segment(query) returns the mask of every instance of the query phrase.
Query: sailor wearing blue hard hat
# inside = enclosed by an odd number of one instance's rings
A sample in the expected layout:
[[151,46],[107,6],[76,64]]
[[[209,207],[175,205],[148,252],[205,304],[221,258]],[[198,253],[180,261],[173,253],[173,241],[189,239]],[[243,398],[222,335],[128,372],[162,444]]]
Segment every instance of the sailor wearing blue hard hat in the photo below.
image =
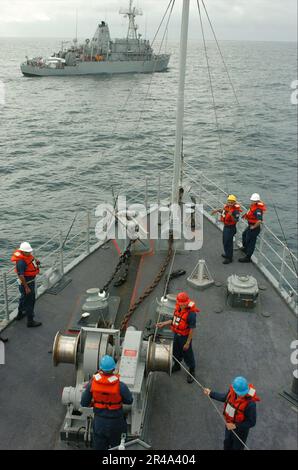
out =
[[115,447],[119,445],[121,441],[121,435],[127,433],[127,425],[123,411],[123,404],[132,404],[133,398],[131,393],[126,384],[120,381],[120,375],[115,373],[116,363],[110,355],[106,355],[101,358],[99,365],[99,371],[95,374],[87,385],[82,395],[81,402],[81,407],[89,407],[91,403],[94,411],[93,434],[93,447],[97,450],[107,450],[111,447]]
[[204,393],[211,398],[225,403],[223,413],[226,423],[224,446],[224,450],[242,450],[247,440],[250,428],[255,426],[256,422],[256,402],[260,400],[256,393],[255,387],[251,384],[242,376],[237,376],[233,381],[227,393],[220,393],[212,391],[208,388],[204,388]]

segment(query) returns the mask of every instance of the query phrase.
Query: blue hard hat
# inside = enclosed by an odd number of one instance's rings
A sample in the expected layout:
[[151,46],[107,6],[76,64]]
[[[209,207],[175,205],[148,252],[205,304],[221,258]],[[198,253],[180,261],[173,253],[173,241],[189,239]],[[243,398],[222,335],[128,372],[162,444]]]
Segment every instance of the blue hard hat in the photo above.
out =
[[244,377],[238,376],[233,380],[232,387],[236,394],[240,396],[243,396],[247,394],[249,390],[249,385],[247,381]]
[[116,366],[116,364],[114,360],[111,356],[107,355],[106,355],[102,357],[99,365],[100,369],[101,370],[105,372],[109,372],[114,370]]

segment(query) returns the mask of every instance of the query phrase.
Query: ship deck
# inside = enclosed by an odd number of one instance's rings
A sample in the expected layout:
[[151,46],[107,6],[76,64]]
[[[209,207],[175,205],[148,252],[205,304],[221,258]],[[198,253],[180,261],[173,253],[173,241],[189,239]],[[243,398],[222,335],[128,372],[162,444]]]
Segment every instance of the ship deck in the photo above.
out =
[[[290,390],[294,366],[290,363],[291,343],[295,338],[297,325],[295,316],[261,272],[252,264],[241,265],[237,260],[241,253],[236,251],[233,264],[223,266],[221,255],[222,251],[221,234],[217,227],[205,219],[203,248],[196,252],[176,253],[173,269],[185,269],[187,274],[170,282],[170,294],[186,290],[200,308],[193,344],[197,365],[197,378],[201,384],[217,391],[225,392],[234,376],[243,375],[256,386],[261,402],[257,404],[257,425],[250,433],[247,444],[250,449],[297,449],[297,409],[279,394],[284,390]],[[100,248],[81,262],[67,275],[72,281],[58,295],[44,294],[37,300],[35,316],[43,322],[42,328],[27,329],[25,320],[11,323],[3,333],[10,338],[6,348],[6,364],[0,367],[0,449],[60,449],[59,433],[65,414],[65,408],[61,403],[62,387],[74,384],[74,366],[65,364],[53,368],[51,352],[54,336],[58,330],[63,331],[69,329],[80,312],[85,290],[91,287],[100,287],[105,283],[117,262],[118,254],[112,242]],[[224,424],[196,383],[187,384],[185,372],[181,371],[171,376],[161,373],[154,373],[148,405],[143,439],[155,449],[221,449],[224,432]],[[127,310],[132,298],[138,297],[156,275],[164,255],[154,253],[133,257],[126,284],[118,288],[112,287],[111,295],[121,296],[120,312],[117,324]],[[254,276],[262,288],[258,305],[253,311],[234,310],[227,306],[225,286],[227,277],[231,274],[245,272]],[[134,313],[130,323],[141,329],[150,318],[155,319],[155,300],[164,293],[165,275],[159,285]],[[192,288],[186,281],[199,258],[205,259],[216,284],[202,291]],[[218,403],[218,408],[222,410],[222,404]]]

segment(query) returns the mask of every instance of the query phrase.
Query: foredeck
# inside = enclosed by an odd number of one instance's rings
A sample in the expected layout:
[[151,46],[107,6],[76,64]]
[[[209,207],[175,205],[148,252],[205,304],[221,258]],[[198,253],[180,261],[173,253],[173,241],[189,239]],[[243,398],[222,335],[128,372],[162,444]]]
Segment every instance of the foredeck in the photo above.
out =
[[[197,376],[200,383],[218,391],[226,391],[234,375],[245,375],[256,387],[262,401],[257,405],[258,413],[257,425],[251,432],[247,443],[250,449],[297,449],[297,410],[278,393],[291,387],[293,367],[290,361],[290,346],[296,335],[296,320],[294,314],[255,265],[238,263],[236,251],[234,263],[223,266],[221,255],[222,250],[221,231],[205,218],[204,225],[204,244],[201,251],[176,254],[173,270],[183,268],[188,273],[170,283],[170,293],[186,290],[200,308],[193,345],[197,362]],[[58,295],[45,294],[37,300],[36,315],[43,323],[42,327],[28,330],[24,321],[11,323],[4,332],[9,338],[6,348],[6,365],[0,367],[0,449],[53,449],[59,447],[59,432],[65,413],[65,408],[61,403],[62,387],[74,384],[74,366],[64,364],[54,369],[50,352],[56,332],[67,330],[80,310],[86,289],[104,284],[117,263],[118,253],[110,242],[107,247],[98,249],[79,264],[68,275],[73,281]],[[154,373],[147,414],[144,438],[155,449],[222,449],[224,425],[196,383],[187,384],[182,370],[171,377],[161,373]],[[120,318],[126,312],[132,298],[137,298],[154,278],[165,255],[152,253],[132,260],[127,283],[111,291],[123,299],[120,305]],[[258,307],[253,311],[237,311],[226,306],[225,280],[231,273],[244,273],[253,274],[262,288]],[[142,329],[147,320],[156,318],[155,299],[162,296],[164,288],[164,277],[159,285],[134,313],[130,323]],[[194,290],[186,281],[199,258],[205,259],[218,287],[214,285],[202,291]]]

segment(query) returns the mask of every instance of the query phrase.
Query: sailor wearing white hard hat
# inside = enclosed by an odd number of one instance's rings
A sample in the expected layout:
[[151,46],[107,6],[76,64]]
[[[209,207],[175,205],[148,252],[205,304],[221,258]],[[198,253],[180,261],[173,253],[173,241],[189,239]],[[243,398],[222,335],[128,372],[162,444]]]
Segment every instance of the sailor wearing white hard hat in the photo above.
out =
[[263,221],[263,215],[266,210],[266,205],[262,202],[259,193],[253,193],[250,199],[251,203],[250,207],[248,211],[242,218],[246,219],[248,223],[248,227],[244,231],[242,235],[242,243],[243,247],[242,250],[246,255],[238,260],[241,262],[246,263],[251,261],[251,257],[254,251],[256,245],[257,239],[261,229],[261,225]]
[[16,318],[17,320],[21,320],[25,316],[27,316],[27,327],[37,327],[41,325],[41,322],[35,321],[34,318],[35,292],[35,279],[39,272],[40,261],[32,255],[33,250],[29,242],[22,242],[17,250],[12,254],[11,260],[15,265],[15,270],[18,276],[19,286],[19,290],[21,295],[19,302],[18,314]]

